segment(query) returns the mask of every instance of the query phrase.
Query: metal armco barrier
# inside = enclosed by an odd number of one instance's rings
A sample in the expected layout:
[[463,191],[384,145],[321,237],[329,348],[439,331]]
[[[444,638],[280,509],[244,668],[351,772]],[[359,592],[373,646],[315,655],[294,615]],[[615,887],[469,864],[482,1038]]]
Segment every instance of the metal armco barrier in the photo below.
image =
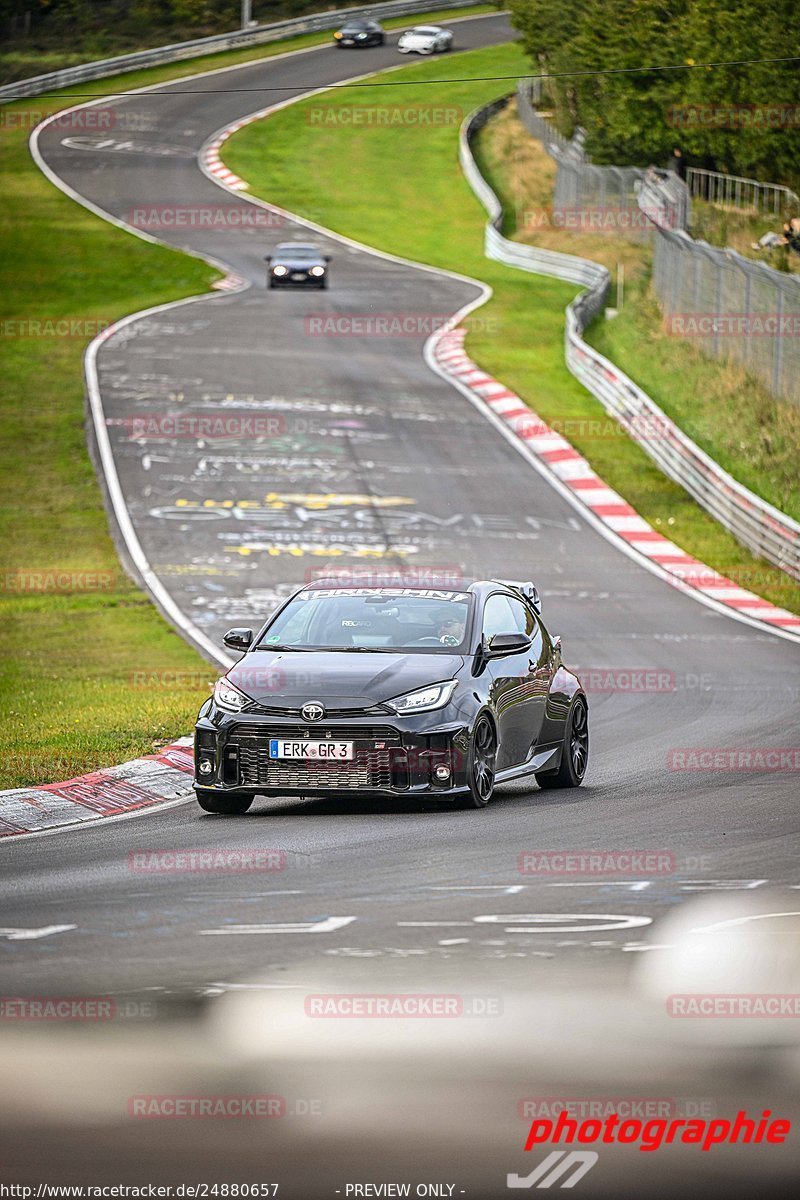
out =
[[96,61],[10,83],[0,87],[0,103],[23,98],[141,68],[170,63],[227,50],[273,42],[300,34],[337,29],[348,17],[367,16],[373,19],[398,17],[437,10],[471,7],[485,4],[487,0],[388,0],[383,3],[330,11],[282,21],[245,31],[240,30]]
[[566,307],[565,351],[567,367],[667,475],[675,481],[751,551],[800,580],[800,524],[745,488],[708,456],[669,419],[659,406],[620,369],[584,341],[582,335],[589,323],[604,309],[611,280],[605,267],[579,257],[531,247],[510,241],[501,234],[502,203],[479,171],[471,150],[472,139],[488,120],[508,104],[511,97],[505,97],[471,114],[461,127],[460,162],[468,182],[490,216],[485,231],[486,257],[512,267],[582,285],[587,289]]

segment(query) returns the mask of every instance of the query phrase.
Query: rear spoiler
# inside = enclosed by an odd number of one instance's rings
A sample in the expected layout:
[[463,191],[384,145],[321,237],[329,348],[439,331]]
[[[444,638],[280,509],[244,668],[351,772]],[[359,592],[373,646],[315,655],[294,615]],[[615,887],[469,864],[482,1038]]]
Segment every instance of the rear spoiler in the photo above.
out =
[[530,581],[524,582],[506,579],[497,579],[493,581],[508,587],[512,588],[529,600],[537,613],[541,613],[541,602],[538,590],[534,583]]

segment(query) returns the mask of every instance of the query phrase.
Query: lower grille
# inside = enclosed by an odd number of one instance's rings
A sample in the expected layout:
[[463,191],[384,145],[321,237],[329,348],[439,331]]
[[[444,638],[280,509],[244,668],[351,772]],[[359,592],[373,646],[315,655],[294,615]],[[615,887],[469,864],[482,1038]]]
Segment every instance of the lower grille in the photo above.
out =
[[357,743],[367,741],[399,742],[399,735],[397,730],[391,727],[360,725],[340,725],[325,723],[314,725],[287,724],[279,725],[262,724],[253,722],[238,722],[232,726],[228,735],[228,740],[237,742],[243,738],[261,739],[265,741],[271,738],[322,740],[327,739],[353,741]]
[[392,752],[388,750],[369,750],[357,751],[353,760],[338,762],[316,762],[305,760],[276,760],[268,758],[268,746],[249,739],[240,739],[239,744],[239,762],[241,786],[278,788],[305,793],[320,789],[336,789],[344,791],[377,790],[392,790]]

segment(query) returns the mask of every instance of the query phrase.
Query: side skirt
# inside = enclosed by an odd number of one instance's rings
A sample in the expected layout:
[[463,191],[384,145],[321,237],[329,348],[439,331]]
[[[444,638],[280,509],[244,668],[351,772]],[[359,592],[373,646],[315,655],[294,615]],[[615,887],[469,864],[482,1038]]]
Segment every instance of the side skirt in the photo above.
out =
[[507,768],[497,773],[495,777],[496,784],[542,771],[557,770],[560,764],[561,750],[560,745],[540,751],[525,763],[518,766]]

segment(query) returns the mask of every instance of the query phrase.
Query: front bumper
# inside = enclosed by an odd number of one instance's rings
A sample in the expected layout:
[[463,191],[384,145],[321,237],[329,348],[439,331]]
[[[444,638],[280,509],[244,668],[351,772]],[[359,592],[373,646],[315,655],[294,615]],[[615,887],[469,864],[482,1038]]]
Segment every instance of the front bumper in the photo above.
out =
[[320,276],[313,276],[309,274],[291,273],[284,276],[270,275],[269,282],[272,287],[310,287],[319,288],[324,287],[327,279],[327,274]]
[[[443,721],[439,711],[399,720],[382,715],[336,720],[334,714],[317,725],[307,725],[295,719],[256,715],[251,712],[225,714],[215,710],[199,718],[195,731],[195,787],[224,794],[341,796],[345,795],[450,797],[467,791],[467,762],[470,731],[463,722]],[[300,740],[344,740],[354,742],[354,759],[338,763],[318,760],[269,759],[269,740],[276,737]]]

